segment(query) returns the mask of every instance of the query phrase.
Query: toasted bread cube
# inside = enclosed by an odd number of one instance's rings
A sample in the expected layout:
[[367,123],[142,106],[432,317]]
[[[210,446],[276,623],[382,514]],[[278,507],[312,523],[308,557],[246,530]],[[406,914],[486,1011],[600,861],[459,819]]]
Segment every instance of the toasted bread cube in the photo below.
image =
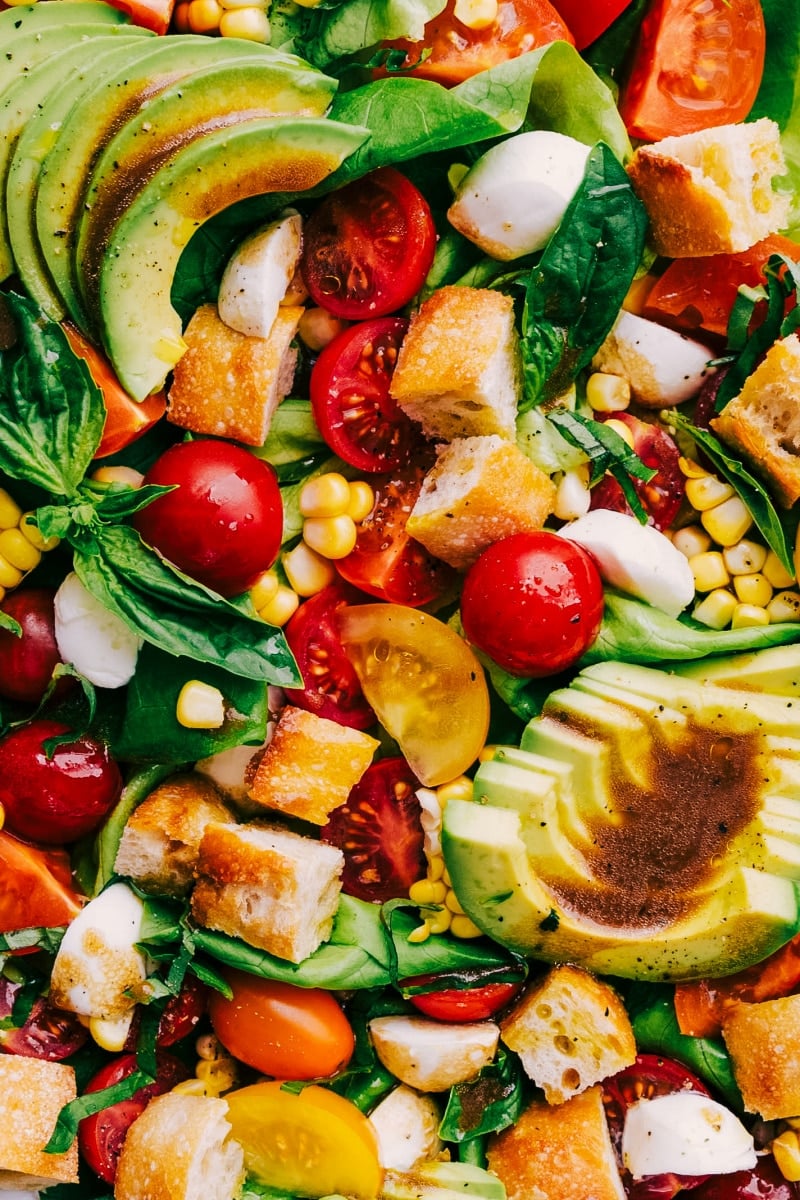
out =
[[597,1085],[574,1096],[563,1104],[552,1106],[542,1101],[535,1101],[522,1113],[517,1122],[492,1139],[487,1152],[488,1166],[505,1185],[508,1200],[625,1200],[625,1193],[616,1162],[603,1103],[602,1088]]
[[184,333],[187,349],[175,367],[173,381],[168,397],[167,420],[193,432],[228,438],[250,445],[261,446],[266,439],[274,411],[292,386],[298,353],[291,345],[304,310],[301,306],[281,306],[268,339],[241,334],[223,323],[215,306],[208,304],[200,307],[192,317]]
[[250,799],[258,809],[278,811],[321,826],[327,824],[331,811],[345,803],[350,792],[369,766],[379,743],[374,737],[293,706],[286,706],[282,712],[272,738],[257,764],[248,789]]
[[192,915],[200,925],[219,930],[286,960],[300,963],[329,938],[339,898],[344,857],[339,849],[288,831],[257,823],[246,825],[214,823],[206,828],[200,847],[196,883],[191,902]]
[[45,1153],[44,1149],[54,1131],[61,1108],[76,1097],[75,1071],[68,1064],[4,1053],[0,1058],[0,1109],[4,1118],[0,1123],[0,1190],[47,1188],[55,1183],[78,1183],[78,1151],[76,1142],[65,1152],[58,1154]]
[[417,311],[401,347],[391,384],[391,393],[403,412],[419,423],[427,437],[447,441],[460,437],[494,434],[513,440],[521,377],[518,342],[511,298],[494,290],[447,286],[435,292]]
[[723,1019],[723,1036],[733,1064],[734,1076],[741,1092],[746,1110],[767,1120],[798,1116],[800,1109],[800,993],[781,998],[755,1003],[739,1002],[730,1008]]
[[514,444],[496,435],[457,439],[442,449],[436,463],[426,476],[419,495],[407,522],[407,532],[426,547],[432,554],[460,570],[469,567],[489,544],[514,533],[540,530],[553,510],[557,490],[551,479]]
[[579,967],[564,965],[552,968],[540,981],[529,987],[510,1015],[501,1023],[501,1040],[517,1053],[527,1074],[544,1092],[549,1104],[558,1104],[633,1063],[636,1056],[636,1045],[629,1017],[619,997],[610,986]]
[[194,871],[200,844],[206,825],[213,821],[224,822],[235,820],[234,814],[224,802],[219,791],[211,781],[194,772],[172,777],[157,785],[129,817],[122,835],[115,862],[115,873],[132,878],[143,891],[176,896],[187,894],[194,881]]

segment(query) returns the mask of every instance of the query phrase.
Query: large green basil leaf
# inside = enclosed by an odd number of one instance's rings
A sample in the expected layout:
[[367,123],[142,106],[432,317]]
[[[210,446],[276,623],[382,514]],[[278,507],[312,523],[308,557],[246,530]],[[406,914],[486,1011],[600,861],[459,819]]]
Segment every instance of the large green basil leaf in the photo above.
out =
[[500,1047],[495,1061],[482,1068],[475,1077],[451,1088],[439,1131],[441,1138],[450,1142],[459,1143],[502,1130],[515,1123],[530,1100],[531,1087],[517,1057]]

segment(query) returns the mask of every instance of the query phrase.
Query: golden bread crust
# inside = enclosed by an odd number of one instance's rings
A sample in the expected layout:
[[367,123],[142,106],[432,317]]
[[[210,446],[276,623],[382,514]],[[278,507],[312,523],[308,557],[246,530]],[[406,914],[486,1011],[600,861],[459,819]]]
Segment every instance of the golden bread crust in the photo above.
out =
[[77,1141],[63,1154],[44,1153],[44,1148],[53,1132],[61,1108],[76,1097],[75,1071],[67,1064],[9,1054],[0,1057],[0,1091],[4,1116],[0,1133],[0,1186],[6,1189],[46,1187],[54,1183],[78,1183],[78,1158]]
[[726,1014],[723,1021],[723,1036],[733,1064],[734,1074],[748,1112],[760,1114],[765,1120],[796,1116],[800,1111],[800,1073],[798,1069],[798,1048],[800,1044],[800,994],[756,1003],[737,1003]]

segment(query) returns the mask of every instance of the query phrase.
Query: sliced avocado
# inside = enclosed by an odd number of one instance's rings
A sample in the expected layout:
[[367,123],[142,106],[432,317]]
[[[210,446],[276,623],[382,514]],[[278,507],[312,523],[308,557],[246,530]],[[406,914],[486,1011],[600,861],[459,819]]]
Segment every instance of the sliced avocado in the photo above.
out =
[[366,129],[319,118],[260,119],[210,133],[190,143],[152,176],[114,225],[106,245],[99,242],[82,264],[89,294],[97,298],[98,330],[122,385],[138,400],[163,386],[166,376],[185,350],[179,316],[171,304],[170,290],[179,257],[192,235],[206,220],[236,201],[250,196],[310,189],[329,175],[370,136]]
[[578,732],[593,737],[598,727],[602,729],[615,762],[622,765],[638,782],[645,784],[647,764],[646,752],[650,744],[649,736],[640,714],[634,711],[634,707],[618,704],[599,696],[584,693],[576,684],[570,687],[554,690],[547,699],[542,711],[545,716],[569,725]]
[[[580,844],[591,840],[591,830],[584,817],[597,815],[587,811],[597,798],[608,799],[608,775],[607,746],[576,734],[576,740],[563,758],[547,752],[539,753],[516,747],[496,747],[494,760],[526,768],[528,772],[546,777],[553,788],[565,835]],[[475,778],[474,801],[481,802],[479,787],[480,767]],[[614,820],[613,814],[605,807],[603,814],[607,820]],[[574,804],[570,801],[574,795],[587,803]],[[489,803],[502,803],[499,799],[492,798]]]
[[677,675],[699,681],[746,690],[765,691],[771,694],[800,698],[800,644],[791,644],[784,646],[767,648],[759,651],[728,655],[677,664],[672,669]]

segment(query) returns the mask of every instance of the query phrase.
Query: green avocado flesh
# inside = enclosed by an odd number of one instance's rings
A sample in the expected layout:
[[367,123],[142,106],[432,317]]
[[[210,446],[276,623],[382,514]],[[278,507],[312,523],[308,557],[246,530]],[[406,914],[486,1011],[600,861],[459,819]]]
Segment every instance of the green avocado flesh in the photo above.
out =
[[[488,935],[521,954],[551,962],[573,961],[599,973],[635,979],[672,980],[729,974],[764,959],[800,929],[800,710],[790,683],[791,663],[779,672],[777,658],[762,662],[757,652],[674,673],[623,663],[600,663],[583,670],[567,688],[555,690],[525,730],[520,748],[502,748],[476,772],[473,800],[449,800],[444,812],[442,841],[445,860],[457,897],[469,917]],[[775,690],[761,688],[774,678]]]

